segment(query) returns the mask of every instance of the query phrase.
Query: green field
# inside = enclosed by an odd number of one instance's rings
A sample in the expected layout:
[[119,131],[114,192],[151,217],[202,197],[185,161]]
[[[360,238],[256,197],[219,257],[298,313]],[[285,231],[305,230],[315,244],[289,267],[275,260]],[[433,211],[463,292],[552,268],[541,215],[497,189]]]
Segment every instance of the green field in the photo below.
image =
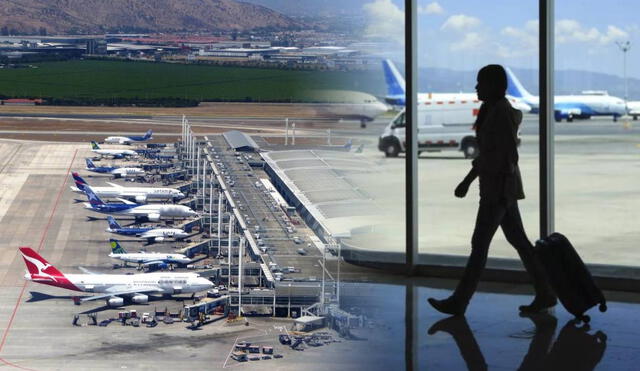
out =
[[357,90],[379,95],[384,93],[384,82],[382,73],[366,72],[305,71],[214,66],[140,62],[85,60],[72,60],[70,61],[34,63],[35,68],[0,69],[0,94],[12,97],[91,99],[138,98],[144,99],[163,98],[184,98],[205,101],[210,100],[251,101],[275,101],[304,100],[305,91],[311,89],[326,89]]

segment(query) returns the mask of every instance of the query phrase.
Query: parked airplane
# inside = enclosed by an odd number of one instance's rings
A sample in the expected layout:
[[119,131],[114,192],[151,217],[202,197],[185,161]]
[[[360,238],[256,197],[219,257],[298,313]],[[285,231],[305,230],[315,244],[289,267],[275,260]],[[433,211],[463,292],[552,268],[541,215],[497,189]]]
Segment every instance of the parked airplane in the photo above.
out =
[[42,257],[34,250],[28,247],[21,247],[20,250],[28,270],[25,274],[25,279],[39,283],[76,291],[98,293],[99,295],[81,298],[80,302],[105,299],[108,306],[118,307],[123,305],[125,297],[130,299],[133,303],[147,303],[149,298],[148,294],[156,293],[166,295],[201,292],[213,288],[213,283],[207,279],[199,276],[194,273],[181,273],[163,272],[128,275],[124,274],[117,275],[105,274],[64,274]]
[[144,252],[136,253],[127,253],[121,246],[118,241],[114,239],[110,239],[110,243],[112,251],[108,256],[114,259],[120,260],[126,263],[137,263],[140,270],[143,267],[152,267],[161,269],[169,267],[170,270],[174,264],[187,264],[191,262],[191,259],[182,254],[170,253],[148,253]]
[[342,119],[354,119],[359,120],[362,128],[366,128],[366,123],[372,121],[381,114],[388,111],[390,107],[380,101],[374,96],[365,92],[341,90],[316,90],[307,92],[309,99],[316,103],[311,106],[317,111],[319,116],[331,117]]
[[113,167],[103,166],[97,167],[90,158],[85,158],[86,166],[86,170],[98,173],[107,174],[112,174],[115,178],[126,177],[144,176],[145,174],[144,169],[136,167]]
[[190,235],[182,229],[176,228],[152,227],[144,227],[140,228],[132,227],[123,227],[117,222],[113,216],[109,215],[107,219],[109,227],[105,231],[112,233],[128,236],[135,236],[143,239],[147,239],[149,243],[154,242],[161,242],[169,238],[177,240],[184,239]]
[[106,156],[110,156],[114,158],[136,157],[139,155],[135,151],[131,150],[121,149],[101,149],[95,141],[91,141],[92,152],[97,154],[102,157]]
[[[554,98],[554,112],[555,120],[558,121],[565,119],[570,123],[574,119],[587,119],[593,116],[612,116],[615,122],[619,116],[626,114],[626,108],[624,100],[613,96],[609,96],[606,92],[599,92],[595,94],[567,95],[556,95]],[[539,110],[539,97],[529,93],[510,69],[506,68],[508,80],[508,94],[524,102],[532,107],[532,113],[537,113]]]
[[189,207],[183,205],[163,204],[138,204],[119,198],[122,203],[105,203],[96,195],[90,186],[85,186],[85,192],[90,202],[84,203],[85,208],[99,213],[124,215],[133,216],[136,220],[145,219],[152,221],[158,221],[162,218],[185,218],[194,217],[199,215]]
[[[422,125],[470,125],[475,122],[481,103],[477,97],[477,93],[417,93],[417,103],[424,112],[423,118],[429,122],[419,123]],[[405,105],[405,80],[391,60],[383,60],[383,69],[387,86],[387,95],[385,98],[386,102],[402,110]],[[530,106],[511,96],[506,96],[514,108],[527,113],[531,110]]]
[[[109,198],[122,198],[135,200],[136,203],[145,203],[149,200],[163,200],[168,201],[181,199],[185,197],[183,193],[176,189],[163,187],[126,187],[108,182],[109,187],[92,187],[94,193],[100,197]],[[76,172],[72,172],[72,176],[76,185],[71,187],[71,191],[78,193],[85,193],[85,187],[90,185]]]
[[114,144],[130,144],[133,142],[143,142],[152,139],[152,130],[150,129],[142,136],[110,136],[105,138],[104,142]]
[[637,120],[640,115],[640,101],[628,101],[627,104],[628,115],[632,116],[633,120]]

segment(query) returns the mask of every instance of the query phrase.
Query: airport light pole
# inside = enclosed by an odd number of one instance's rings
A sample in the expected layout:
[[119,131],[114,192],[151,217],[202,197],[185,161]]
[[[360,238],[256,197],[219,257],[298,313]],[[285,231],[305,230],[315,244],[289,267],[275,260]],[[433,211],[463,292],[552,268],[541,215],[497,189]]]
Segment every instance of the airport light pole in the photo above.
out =
[[292,123],[292,146],[295,146],[295,130],[296,126],[295,123]]
[[242,277],[243,273],[242,271],[243,249],[245,241],[244,235],[240,237],[239,246],[239,252],[238,275],[238,316],[242,316],[241,304],[242,290]]
[[620,49],[623,53],[623,71],[625,90],[624,98],[625,104],[625,109],[627,109],[628,95],[628,91],[627,68],[627,53],[630,49],[631,45],[630,41],[627,41],[623,42],[617,41],[616,43]]
[[218,221],[217,225],[218,229],[217,233],[218,241],[218,254],[222,255],[221,254],[221,230],[222,224],[221,226],[222,220],[222,206],[223,194],[221,188],[219,188],[218,205],[218,213],[217,215]]
[[325,312],[325,281],[326,259],[326,244],[323,243],[323,249],[322,254],[323,252],[322,269],[322,276],[321,297],[321,301],[320,299],[321,307],[321,313],[324,314]]
[[231,251],[232,243],[232,238],[233,228],[234,216],[231,212],[230,215],[229,222],[228,243],[228,285],[227,287],[230,293],[231,279],[231,263],[232,255]]
[[285,141],[284,145],[287,146],[288,144],[289,125],[289,120],[287,117],[285,120]]
[[205,168],[206,164],[206,160],[207,159],[203,158],[202,167],[202,196],[203,212],[206,198],[205,194],[206,180],[206,172]]
[[198,205],[198,199],[200,188],[200,152],[198,148],[197,147],[196,166],[196,196],[195,200],[196,204],[196,208]]
[[[210,174],[209,201],[209,237],[210,239],[212,234],[213,212],[213,181],[214,175],[212,171]],[[211,245],[211,241],[209,245],[210,247]]]

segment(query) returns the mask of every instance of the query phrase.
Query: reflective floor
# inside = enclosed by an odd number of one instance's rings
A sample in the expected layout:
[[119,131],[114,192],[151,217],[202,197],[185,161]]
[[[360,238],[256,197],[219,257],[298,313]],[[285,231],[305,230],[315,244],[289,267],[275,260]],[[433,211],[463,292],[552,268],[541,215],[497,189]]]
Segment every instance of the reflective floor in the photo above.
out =
[[[488,289],[493,292],[480,292],[475,295],[465,317],[449,317],[435,311],[425,300],[429,297],[444,298],[450,294],[451,290],[424,286],[420,281],[420,287],[414,286],[415,299],[413,320],[411,310],[406,311],[406,294],[412,286],[377,284],[356,284],[350,289],[345,287],[341,305],[361,308],[373,324],[368,334],[371,352],[362,369],[464,370],[640,370],[640,323],[637,318],[640,307],[638,294],[606,293],[609,299],[609,310],[602,314],[595,308],[589,311],[592,319],[589,325],[575,323],[572,316],[559,305],[548,313],[523,317],[518,314],[517,306],[530,303],[531,296],[526,294],[528,287],[516,285],[495,285]],[[439,280],[435,286],[450,287],[456,282]],[[415,331],[413,345],[409,339],[411,332],[406,330],[408,325]]]

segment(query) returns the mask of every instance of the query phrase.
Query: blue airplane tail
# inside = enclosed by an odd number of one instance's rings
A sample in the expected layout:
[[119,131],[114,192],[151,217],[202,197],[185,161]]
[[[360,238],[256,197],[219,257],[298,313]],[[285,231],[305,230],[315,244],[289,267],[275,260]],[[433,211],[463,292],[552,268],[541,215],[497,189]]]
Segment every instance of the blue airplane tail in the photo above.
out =
[[352,139],[349,139],[345,144],[343,147],[348,150],[350,150],[352,147],[353,142]]
[[95,169],[96,167],[92,160],[90,158],[86,158],[85,161],[88,169]]
[[72,172],[72,176],[75,184],[78,189],[83,192],[87,192],[86,191],[85,189],[88,184],[81,178],[77,172]]
[[86,185],[84,190],[88,198],[89,202],[92,206],[95,206],[104,205],[104,203],[93,191],[90,186]]
[[126,252],[122,247],[117,240],[113,239],[110,239],[110,246],[111,244],[112,253],[117,254],[126,254]]
[[76,184],[88,185],[88,184],[82,177],[81,178],[77,172],[73,172],[72,175],[73,178]]
[[399,72],[395,66],[392,61],[387,59],[382,61],[386,85],[387,85],[387,94],[390,96],[396,96],[405,95],[405,81],[403,77]]
[[121,229],[122,228],[119,224],[115,219],[114,217],[109,215],[107,218],[108,224],[110,229],[115,230]]
[[532,96],[524,87],[519,80],[511,70],[509,67],[505,67],[507,75],[507,79],[508,85],[507,90],[507,94],[515,98],[525,99],[526,100]]
[[145,134],[143,139],[146,140],[151,138],[152,134],[152,129],[149,129]]

